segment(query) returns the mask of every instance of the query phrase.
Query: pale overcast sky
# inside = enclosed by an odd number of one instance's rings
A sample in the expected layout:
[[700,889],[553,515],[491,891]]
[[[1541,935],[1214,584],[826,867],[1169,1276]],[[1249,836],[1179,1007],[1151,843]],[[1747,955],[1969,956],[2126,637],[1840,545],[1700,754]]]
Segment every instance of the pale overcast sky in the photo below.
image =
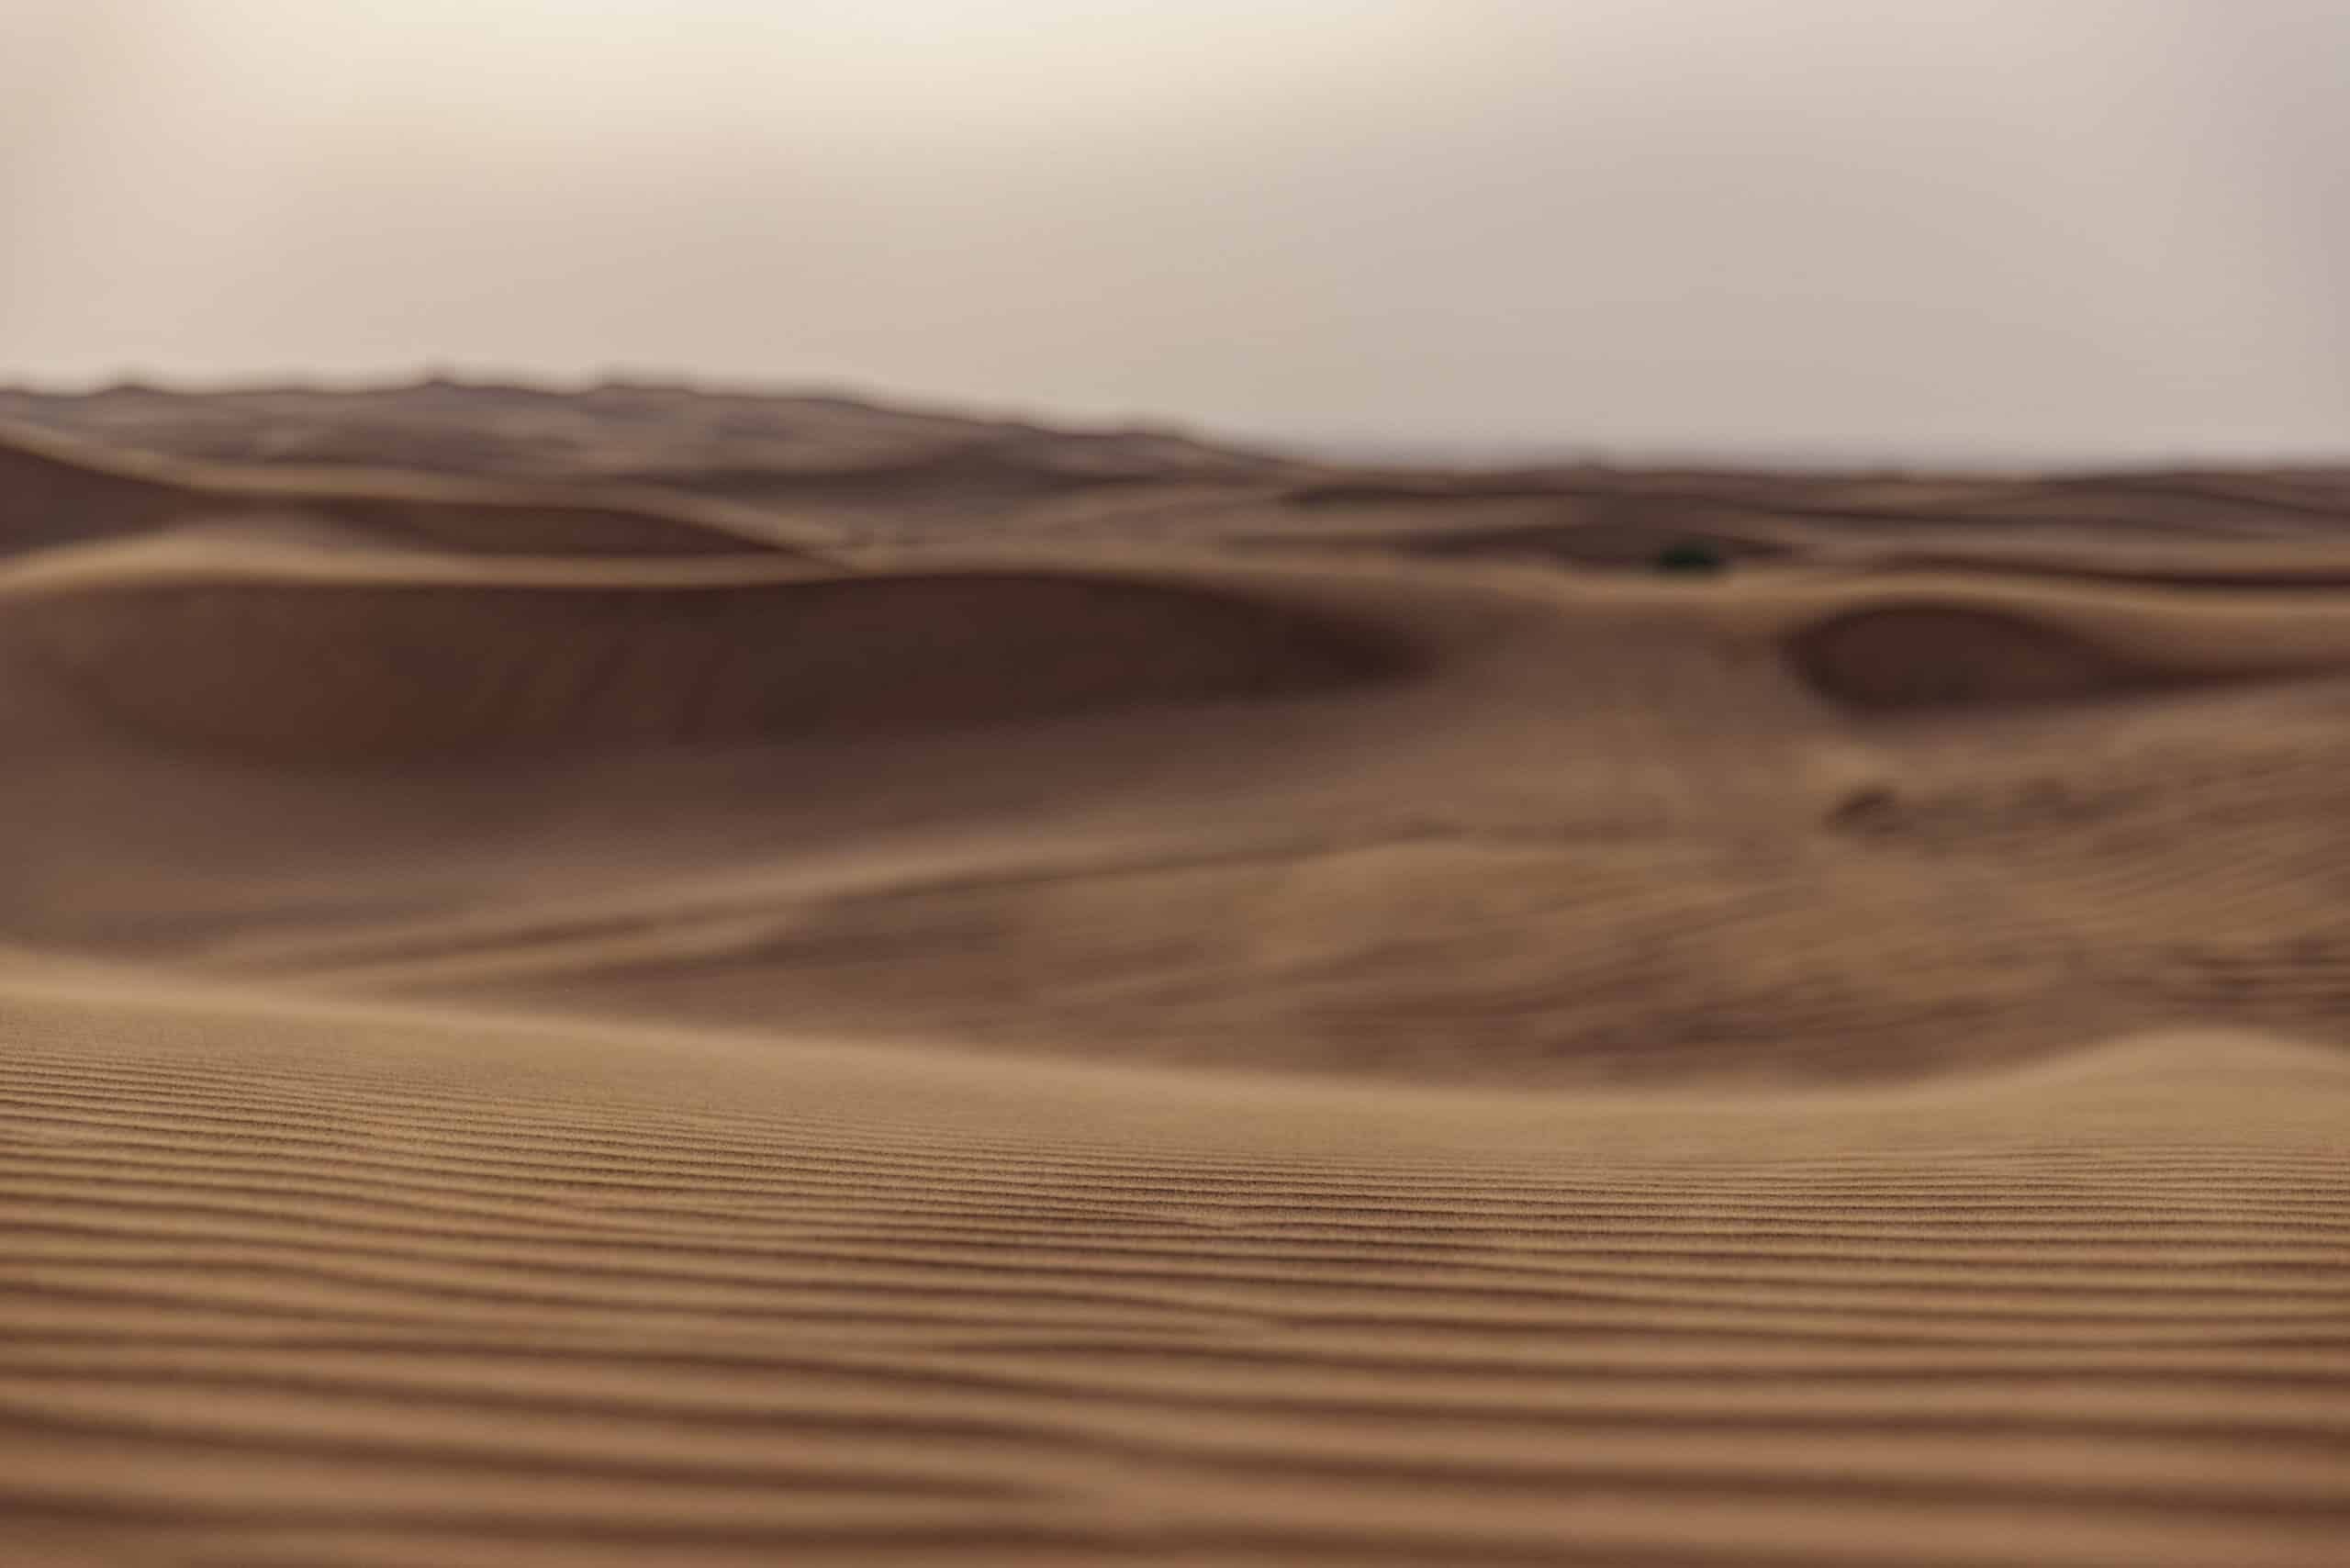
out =
[[1158,418],[1243,436],[1656,452],[2076,459],[2350,453],[2349,5],[2307,0],[0,0],[0,380],[397,376],[428,365],[573,379],[613,369],[783,385],[819,384],[1071,418]]

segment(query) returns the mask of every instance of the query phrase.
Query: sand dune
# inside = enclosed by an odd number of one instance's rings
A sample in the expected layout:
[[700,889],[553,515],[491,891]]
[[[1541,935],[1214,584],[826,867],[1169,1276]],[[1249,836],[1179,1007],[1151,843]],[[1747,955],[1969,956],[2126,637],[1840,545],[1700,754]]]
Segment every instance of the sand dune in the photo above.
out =
[[2188,686],[2226,678],[2230,671],[2203,646],[2173,645],[2166,659],[2153,649],[2135,659],[2075,633],[2054,620],[1963,606],[1913,601],[1859,610],[1805,627],[1790,642],[1796,666],[1821,694],[1858,708],[1886,709],[1953,706],[1999,706],[2068,701]]
[[2340,1057],[2220,1036],[2145,1041],[2046,1072],[1874,1096],[1538,1100],[1005,1068],[885,1049],[374,1017],[117,991],[109,999],[11,996],[0,1159],[13,1235],[0,1279],[0,1551],[34,1562],[1564,1562],[2293,1565],[2335,1562],[2346,1511],[2341,1123],[2350,1076]]
[[[2251,960],[2280,978],[2183,1016],[2328,1027],[2339,981],[2329,859],[2345,846],[2331,788],[2350,633],[2332,601],[1884,577],[1643,585],[1485,569],[1069,557],[1056,572],[1010,557],[930,557],[923,571],[449,566],[422,576],[397,558],[284,554],[266,572],[110,551],[19,572],[0,627],[0,695],[53,739],[58,765],[10,790],[27,834],[11,933],[31,946],[322,986],[711,1022],[944,1037],[968,1047],[1476,1081],[1869,1078],[2069,1047],[2087,1033],[2169,1022],[2180,978]],[[224,864],[216,845],[264,841],[284,822],[307,825],[260,865]],[[204,803],[125,824],[124,794]]]
[[836,395],[755,396],[628,383],[567,395],[525,386],[431,380],[414,385],[324,393],[301,387],[184,394],[127,386],[85,398],[0,389],[0,416],[129,448],[185,458],[306,467],[393,466],[519,483],[652,487],[758,508],[752,517],[801,520],[811,528],[909,536],[1000,530],[1057,502],[1119,509],[1124,492],[1189,483],[1218,501],[1252,494],[1316,465],[1202,442],[1173,432],[1135,430],[1068,432],[1017,420],[908,410]]
[[632,497],[610,491],[501,484],[420,474],[238,467],[106,451],[26,426],[0,425],[0,555],[148,533],[157,529],[208,518],[290,519],[355,537],[360,543],[489,554],[653,556],[723,554],[767,551],[804,554],[810,541],[771,519],[707,501],[652,493]]
[[16,596],[1,636],[10,657],[66,687],[121,726],[164,740],[283,761],[426,760],[642,745],[699,745],[1010,722],[1123,705],[1247,697],[1339,687],[1400,674],[1409,656],[1403,639],[1229,595],[1132,580],[1012,572],[792,578],[762,585],[748,572],[721,582],[473,580],[334,580],[315,575],[204,577],[184,573]]
[[1942,551],[1965,555],[2059,550],[2107,563],[2143,544],[2337,546],[2350,506],[2350,470],[2275,468],[2055,474],[1809,473],[1584,464],[1497,472],[1426,472],[1308,461],[1151,429],[1055,430],[1015,419],[892,407],[845,396],[618,382],[576,391],[432,378],[413,385],[325,389],[292,386],[189,392],[127,385],[85,397],[0,387],[0,417],[146,453],[250,465],[398,466],[509,481],[653,487],[749,505],[808,531],[930,543],[978,543],[1011,534],[1109,541],[1326,541],[1381,549],[1544,556],[1595,565],[1648,560],[1658,546],[1690,533],[1723,535],[1753,554]]
[[[207,431],[209,458],[105,456],[35,431],[0,454],[0,1564],[1316,1562],[2333,1568],[2350,1537],[2350,942],[2344,941],[2350,635],[2322,520],[2346,500],[2329,475],[2139,476],[2137,524],[2091,517],[2132,494],[2122,480],[1340,473],[1136,431],[1083,437],[804,398],[789,407],[643,389],[562,398],[444,385],[368,405],[117,396],[49,422]],[[610,468],[688,475],[733,440],[825,520],[580,486]],[[1706,518],[1733,570],[1688,579],[1628,571]],[[1000,539],[909,546],[990,473]],[[341,454],[455,454],[466,478],[304,467]],[[854,523],[928,494],[931,522]]]

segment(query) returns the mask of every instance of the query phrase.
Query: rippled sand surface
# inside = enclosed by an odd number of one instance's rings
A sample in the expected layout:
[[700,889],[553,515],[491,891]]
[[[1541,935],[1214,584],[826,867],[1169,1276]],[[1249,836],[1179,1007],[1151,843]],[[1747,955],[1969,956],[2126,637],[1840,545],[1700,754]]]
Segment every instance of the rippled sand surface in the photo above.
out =
[[[440,386],[369,394],[1,396],[0,899],[0,1562],[34,1564],[1205,1563],[2333,1566],[2350,1543],[2350,815],[2349,486],[2324,473],[1945,479],[1572,472],[1474,476],[1342,470],[1137,431],[1078,435],[831,400]],[[1729,570],[1648,571],[1673,546]]]

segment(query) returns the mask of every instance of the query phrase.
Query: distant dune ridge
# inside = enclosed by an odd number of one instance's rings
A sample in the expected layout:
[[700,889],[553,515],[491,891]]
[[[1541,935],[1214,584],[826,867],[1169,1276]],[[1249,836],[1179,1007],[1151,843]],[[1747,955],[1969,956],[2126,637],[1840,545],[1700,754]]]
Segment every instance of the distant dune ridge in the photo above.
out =
[[154,530],[227,516],[252,521],[287,521],[346,532],[358,543],[474,554],[655,556],[735,554],[764,549],[801,554],[806,547],[784,524],[711,502],[660,495],[629,498],[580,487],[501,483],[389,470],[241,466],[95,450],[84,442],[21,425],[0,425],[0,548],[7,554],[144,534]]
[[[1076,431],[822,398],[629,385],[567,393],[445,381],[352,392],[0,394],[0,1562],[106,1564],[1309,1562],[2334,1568],[2350,1539],[2350,934],[2349,479],[2322,471],[2029,476],[1786,476],[1583,467],[1485,475],[1341,467],[1151,431]],[[1708,551],[1720,574],[1656,572],[1672,547]]]

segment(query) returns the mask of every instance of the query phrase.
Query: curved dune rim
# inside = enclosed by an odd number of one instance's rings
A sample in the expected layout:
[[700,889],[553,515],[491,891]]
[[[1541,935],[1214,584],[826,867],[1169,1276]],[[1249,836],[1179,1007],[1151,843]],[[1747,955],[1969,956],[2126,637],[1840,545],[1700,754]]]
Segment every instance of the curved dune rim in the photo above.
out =
[[2029,579],[2186,594],[2198,592],[2322,593],[2350,588],[2350,553],[2322,549],[2217,543],[2190,549],[2132,548],[2125,557],[2108,563],[2090,558],[2086,553],[2005,548],[1978,554],[1908,549],[1840,553],[1836,564],[1856,573],[1880,576],[1899,573],[1973,576],[1989,579]]
[[[316,521],[297,508],[259,511],[249,505],[194,509],[177,521],[142,533],[47,548],[0,563],[0,599],[207,586],[224,588],[454,588],[669,591],[812,582],[875,576],[836,560],[748,546],[739,553],[652,555],[552,554],[476,554],[365,541],[329,551],[287,543],[264,531],[281,521]],[[255,527],[250,538],[237,536],[245,526]]]
[[[1008,559],[965,563],[909,561],[902,569],[845,569],[834,564],[763,556],[642,558],[500,557],[487,566],[476,558],[386,551],[223,560],[157,550],[151,555],[142,542],[53,554],[88,559],[30,562],[0,571],[0,598],[81,599],[188,590],[445,594],[453,589],[491,595],[641,594],[646,596],[933,588],[951,584],[993,587],[1045,586],[1214,601],[1305,621],[1333,618],[1304,591],[1292,596],[1282,573],[1225,572],[1203,561],[1201,571],[1108,568]],[[1413,643],[1402,613],[1374,631]]]
[[13,455],[84,473],[95,478],[183,492],[190,505],[213,510],[357,502],[404,502],[501,508],[569,509],[636,517],[645,521],[716,534],[749,554],[811,554],[840,541],[783,516],[722,498],[605,481],[589,484],[502,480],[386,466],[232,464],[106,445],[14,420],[0,420],[0,462]]
[[1537,566],[1481,559],[1439,561],[1313,553],[1228,554],[1209,544],[1119,542],[1046,549],[1023,544],[941,546],[868,543],[815,557],[770,551],[691,555],[470,554],[364,545],[330,552],[291,547],[258,536],[248,548],[234,539],[235,514],[218,510],[189,515],[190,527],[48,549],[0,562],[0,602],[157,587],[501,588],[649,592],[805,587],[842,581],[999,579],[1139,586],[1261,601],[1303,614],[1378,623],[1379,633],[1428,653],[1458,640],[1456,622],[1493,604],[1552,601],[1565,609],[1577,598],[1650,590],[1663,599],[1682,586],[1634,578],[1577,580]]
[[234,537],[235,511],[209,510],[187,517],[189,526],[45,550],[0,563],[0,600],[178,588],[498,589],[659,592],[795,588],[841,582],[994,580],[1147,588],[1293,604],[1304,613],[1359,614],[1395,623],[1390,630],[1408,641],[1413,607],[1395,597],[1462,589],[1480,598],[1544,581],[1539,572],[1513,584],[1489,563],[1430,564],[1316,556],[1231,558],[1208,547],[1125,545],[1064,550],[868,546],[818,559],[761,549],[726,554],[643,556],[471,554],[364,545],[333,553],[287,547],[263,536],[245,548]]

